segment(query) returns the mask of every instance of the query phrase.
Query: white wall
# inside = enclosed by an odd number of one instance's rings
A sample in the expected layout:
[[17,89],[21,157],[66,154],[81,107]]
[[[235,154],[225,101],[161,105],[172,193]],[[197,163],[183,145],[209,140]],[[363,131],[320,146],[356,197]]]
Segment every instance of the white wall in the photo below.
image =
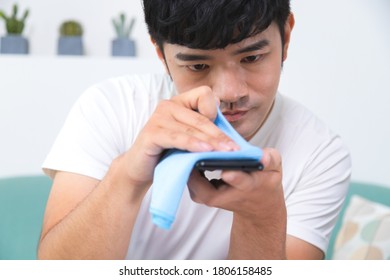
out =
[[139,59],[125,59],[62,57],[61,58],[38,56],[25,57],[11,56],[0,56],[0,177],[21,174],[31,174],[40,173],[40,167],[63,123],[72,105],[83,91],[91,85],[109,77],[130,73],[162,72],[163,68],[157,60]]
[[390,61],[390,0],[301,0],[292,2],[292,6],[296,16],[296,24],[288,60],[286,63],[280,88],[282,92],[295,97],[315,112],[343,137],[351,151],[353,162],[353,176],[355,180],[371,181],[390,185],[390,166],[389,162],[390,152],[390,73],[389,69]]
[[[31,54],[28,58],[0,57],[0,176],[39,172],[39,166],[51,144],[71,105],[85,87],[103,78],[126,72],[162,71],[148,38],[142,15],[142,7],[139,0],[113,0],[107,1],[77,0],[19,0],[21,8],[31,7],[31,14],[24,34],[30,38]],[[293,0],[292,5],[296,20],[288,59],[283,72],[280,89],[285,94],[296,98],[315,112],[342,136],[351,151],[353,159],[353,179],[380,183],[390,185],[390,169],[388,165],[390,136],[390,74],[388,67],[390,60],[390,0]],[[114,35],[110,20],[122,10],[138,17],[133,34],[138,44],[138,57],[143,60],[109,59],[110,41]],[[58,24],[66,18],[78,18],[84,25],[88,58],[55,58]],[[1,0],[0,7],[10,11],[13,0]],[[5,31],[0,21],[0,35]],[[69,70],[75,65],[76,72]]]

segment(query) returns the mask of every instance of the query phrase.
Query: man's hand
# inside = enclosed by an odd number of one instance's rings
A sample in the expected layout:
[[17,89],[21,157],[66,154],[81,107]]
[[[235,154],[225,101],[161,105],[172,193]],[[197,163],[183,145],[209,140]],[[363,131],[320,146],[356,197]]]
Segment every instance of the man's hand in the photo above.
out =
[[157,107],[155,111],[140,133],[132,148],[124,155],[127,176],[129,181],[138,186],[148,187],[152,183],[154,169],[164,150],[166,149],[175,148],[192,152],[203,152],[216,150],[221,151],[228,151],[237,150],[239,147],[213,123],[217,113],[216,101],[209,87],[203,86],[178,95],[169,100],[162,101]]
[[221,178],[217,183],[209,181],[194,170],[191,175],[188,186],[190,191],[191,197],[194,201],[200,203],[213,207],[222,208],[234,212],[234,217],[231,237],[230,252],[230,257],[235,258],[253,258],[260,259],[264,258],[268,259],[273,258],[280,259],[285,258],[286,224],[286,210],[282,182],[282,169],[281,158],[278,152],[273,149],[264,149],[264,155],[262,161],[264,167],[263,171],[248,172],[236,171],[222,171]]
[[221,178],[218,182],[210,182],[204,177],[194,170],[188,183],[191,197],[195,202],[232,211],[241,216],[251,219],[258,220],[262,220],[269,217],[268,212],[272,211],[276,201],[284,203],[282,183],[282,172],[281,161],[278,151],[271,149],[264,149],[264,155],[262,161],[264,167],[263,171],[248,172],[236,171],[222,171]]

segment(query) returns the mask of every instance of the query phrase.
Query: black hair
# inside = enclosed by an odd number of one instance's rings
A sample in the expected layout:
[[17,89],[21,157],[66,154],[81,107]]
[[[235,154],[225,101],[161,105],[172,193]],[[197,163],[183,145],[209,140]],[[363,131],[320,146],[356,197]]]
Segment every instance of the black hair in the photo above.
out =
[[149,34],[162,50],[163,42],[182,45],[190,48],[201,49],[218,49],[226,47],[228,44],[240,42],[240,41],[263,31],[274,21],[275,21],[279,28],[283,45],[284,41],[284,27],[290,12],[290,0],[143,0],[143,4],[145,19]]

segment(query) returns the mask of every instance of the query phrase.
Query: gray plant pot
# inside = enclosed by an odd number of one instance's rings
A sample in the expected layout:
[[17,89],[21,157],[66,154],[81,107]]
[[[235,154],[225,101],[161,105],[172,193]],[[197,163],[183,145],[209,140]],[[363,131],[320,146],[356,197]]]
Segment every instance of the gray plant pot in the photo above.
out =
[[135,41],[127,38],[117,38],[112,41],[112,56],[136,56]]
[[28,41],[27,39],[20,35],[8,35],[1,38],[0,53],[7,54],[28,54],[29,50],[29,46]]
[[80,36],[61,36],[59,39],[58,43],[58,47],[57,51],[58,55],[82,55],[84,54],[82,37]]

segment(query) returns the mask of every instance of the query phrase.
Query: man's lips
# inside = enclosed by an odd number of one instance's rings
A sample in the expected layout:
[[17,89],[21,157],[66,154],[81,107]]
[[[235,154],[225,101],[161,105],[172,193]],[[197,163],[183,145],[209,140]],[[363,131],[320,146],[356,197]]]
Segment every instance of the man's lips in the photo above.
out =
[[247,112],[248,111],[224,111],[226,112],[222,112],[226,119],[230,122],[235,122],[240,120],[244,117]]

